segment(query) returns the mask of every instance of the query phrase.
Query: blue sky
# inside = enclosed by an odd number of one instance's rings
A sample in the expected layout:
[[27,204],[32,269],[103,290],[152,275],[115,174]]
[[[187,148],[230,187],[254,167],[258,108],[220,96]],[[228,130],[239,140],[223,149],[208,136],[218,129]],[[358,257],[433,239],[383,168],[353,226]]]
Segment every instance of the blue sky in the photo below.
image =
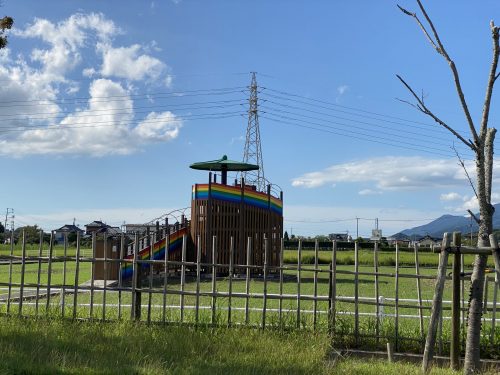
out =
[[[232,159],[242,159],[250,72],[257,72],[263,157],[266,177],[284,190],[286,230],[303,236],[355,230],[358,216],[360,235],[369,235],[376,217],[385,235],[422,224],[445,213],[460,214],[476,207],[472,192],[450,146],[455,146],[472,171],[471,154],[448,133],[396,98],[411,99],[394,74],[401,74],[419,93],[423,91],[428,106],[464,135],[468,134],[446,62],[432,49],[413,20],[400,13],[394,1],[117,1],[4,1],[2,12],[15,18],[8,49],[1,52],[0,73],[0,162],[2,166],[0,209],[15,208],[16,225],[37,224],[49,231],[74,220],[81,226],[97,218],[114,225],[148,221],[171,210],[190,206],[191,184],[207,182],[207,174],[189,169],[189,164],[228,155]],[[491,54],[489,21],[500,15],[500,4],[494,0],[477,3],[466,1],[427,2],[428,10],[450,55],[456,61],[474,120],[479,121]],[[500,118],[497,94],[494,98],[490,124],[496,125]],[[417,11],[415,1],[401,0],[401,6]],[[494,201],[498,201],[500,190],[493,188]]]

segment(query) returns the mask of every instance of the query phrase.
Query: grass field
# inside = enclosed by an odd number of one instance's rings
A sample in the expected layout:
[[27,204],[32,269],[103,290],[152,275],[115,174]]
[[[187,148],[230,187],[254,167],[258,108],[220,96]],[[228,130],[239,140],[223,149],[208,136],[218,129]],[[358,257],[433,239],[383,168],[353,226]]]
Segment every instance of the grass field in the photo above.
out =
[[[104,323],[92,322],[73,322],[57,319],[23,319],[1,317],[0,322],[0,373],[5,374],[172,374],[340,374],[392,375],[419,374],[420,366],[401,362],[390,364],[384,361],[349,358],[333,362],[331,354],[331,340],[327,334],[320,332],[300,331],[286,332],[277,330],[225,329],[193,328],[157,325],[134,324],[127,322]],[[434,368],[430,374],[438,375],[459,374],[447,369]]]
[[[279,314],[280,300],[268,298],[266,302],[266,327],[315,329],[320,332],[328,332],[328,301],[300,300],[300,314],[297,314],[297,271],[293,269],[297,252],[287,250],[284,255],[290,269],[284,272],[283,294],[289,295],[280,301],[283,313]],[[413,253],[401,252],[398,284],[399,292],[398,325],[399,351],[421,351],[421,336],[417,309],[402,306],[416,304],[417,294],[417,279],[403,276],[415,274]],[[78,293],[78,317],[100,319],[104,317],[108,320],[126,319],[130,318],[131,290],[125,290],[121,294],[115,291],[106,291],[106,311],[101,308],[105,294],[99,291]],[[163,277],[155,278],[152,284],[157,293],[142,293],[142,320],[163,321],[163,303],[166,303],[165,320],[172,322],[180,322],[180,280],[178,275],[169,278],[167,288],[168,296],[163,300]],[[379,293],[384,299],[383,316],[380,320],[380,333],[383,338],[378,341],[368,338],[360,340],[360,346],[369,349],[383,349],[386,340],[394,341],[396,332],[394,315],[396,311],[394,304],[396,281],[395,276],[379,276]],[[301,272],[300,292],[302,296],[322,296],[326,298],[329,293],[328,266],[321,263],[317,273],[311,270],[313,266],[306,260],[302,266],[308,269]],[[232,325],[245,324],[247,298],[233,296],[230,302],[228,297],[218,297],[215,302],[215,323],[224,326],[229,323],[229,314]],[[338,300],[336,307],[336,330],[339,345],[349,347],[353,345],[352,336],[354,332],[354,303]],[[341,273],[354,270],[351,262],[354,258],[354,251],[338,251],[336,288],[338,297],[352,297],[355,291],[354,276]],[[421,280],[424,315],[429,316],[433,292],[438,254],[422,253],[419,258],[428,264],[419,271],[431,278]],[[248,289],[252,295],[248,300],[250,326],[260,326],[263,320],[263,278],[252,278]],[[498,323],[495,332],[490,339],[492,311],[488,311],[483,324],[483,334],[482,351],[486,357],[500,358],[500,328]],[[58,289],[66,278],[65,287],[70,290],[74,287],[75,261],[66,263],[66,270],[63,263],[53,262],[51,266],[51,285]],[[359,334],[364,335],[373,335],[376,327],[375,305],[359,304]],[[48,264],[35,262],[25,265],[24,282],[28,284],[36,284],[40,273],[40,282],[46,285],[48,277]],[[370,299],[373,303],[375,295],[375,276],[359,275],[359,299]],[[199,320],[201,324],[210,323],[212,318],[212,296],[201,296],[199,300],[200,307]],[[62,312],[60,295],[50,297],[50,311],[45,312],[46,300],[42,297],[39,302],[38,315],[43,316]],[[379,272],[395,275],[395,254],[391,252],[381,252],[379,258],[381,264]],[[438,349],[445,355],[449,338],[449,304],[445,304],[443,327]],[[184,296],[185,311],[181,320],[187,322],[195,322],[196,296]],[[361,250],[359,272],[370,272],[374,271],[372,250]],[[245,278],[234,278],[231,283],[232,293],[246,293],[246,283]],[[91,263],[81,261],[79,284],[90,280]],[[280,294],[280,284],[275,276],[267,281],[267,294]],[[64,313],[66,317],[73,315],[73,294],[65,295]],[[216,292],[227,292],[230,286],[228,277],[218,277]],[[10,264],[3,263],[0,267],[0,283],[8,283]],[[35,301],[23,301],[23,315],[35,315]],[[12,267],[12,282],[17,283],[21,281],[21,266],[15,263]],[[211,292],[211,280],[209,275],[200,283],[200,292],[207,293]],[[184,290],[195,292],[196,286],[193,276],[188,276]],[[331,252],[321,251],[320,258],[327,264],[331,258]],[[444,292],[444,301],[451,299],[451,290],[448,280]],[[18,301],[10,304],[10,313],[18,313]],[[492,302],[494,291],[491,281],[487,299]],[[313,255],[312,251],[303,251],[303,262]],[[464,281],[465,300],[468,295],[469,281]],[[0,290],[0,297],[5,296],[8,291],[4,285]],[[466,265],[470,267],[473,257],[466,257]],[[0,312],[6,312],[7,304],[0,305]],[[89,305],[92,300],[95,305],[91,313]],[[428,319],[424,317],[424,329],[427,329]],[[69,248],[68,255],[74,255],[74,249]],[[142,287],[149,287],[147,277]],[[150,299],[152,307],[149,312],[147,307]],[[57,253],[61,254],[62,248],[56,248]],[[117,308],[121,303],[120,316]],[[14,286],[12,292],[18,291]],[[317,312],[315,320],[313,311]]]

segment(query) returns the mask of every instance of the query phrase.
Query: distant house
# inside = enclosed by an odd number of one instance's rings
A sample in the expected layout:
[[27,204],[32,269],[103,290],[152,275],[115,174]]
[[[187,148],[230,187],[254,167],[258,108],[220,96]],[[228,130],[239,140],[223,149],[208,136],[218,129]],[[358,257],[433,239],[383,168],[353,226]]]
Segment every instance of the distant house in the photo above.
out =
[[54,238],[56,242],[63,242],[65,234],[67,235],[71,233],[79,233],[82,235],[84,234],[84,230],[81,229],[77,226],[73,224],[66,224],[60,228],[55,230]]
[[97,221],[97,220],[85,225],[85,232],[87,235],[91,235],[93,233],[99,234],[103,233],[107,233],[109,235],[116,235],[121,233],[121,231],[119,227],[113,227],[102,222],[103,221]]
[[389,246],[394,246],[397,244],[401,246],[408,247],[410,247],[411,243],[411,241],[408,237],[404,236],[393,236],[387,238],[387,242]]
[[432,236],[427,235],[423,237],[416,241],[420,247],[426,247],[439,246],[441,243],[441,239],[430,237]]
[[351,236],[350,236],[346,233],[332,233],[328,235],[328,236],[330,240],[344,241],[349,242],[352,240]]

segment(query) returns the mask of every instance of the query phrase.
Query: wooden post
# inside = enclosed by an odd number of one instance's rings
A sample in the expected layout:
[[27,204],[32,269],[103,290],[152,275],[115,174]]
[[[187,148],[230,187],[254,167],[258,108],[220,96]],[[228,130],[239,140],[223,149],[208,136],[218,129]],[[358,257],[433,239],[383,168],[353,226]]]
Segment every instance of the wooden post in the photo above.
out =
[[332,243],[332,253],[331,268],[330,297],[330,310],[329,308],[330,317],[329,321],[330,325],[330,332],[335,334],[336,312],[336,264],[337,248],[337,244],[335,240]]
[[388,342],[387,343],[387,351],[388,361],[389,363],[393,363],[394,359],[393,354],[393,347],[392,343]]
[[246,261],[247,268],[246,269],[245,293],[246,294],[245,307],[245,323],[249,325],[249,302],[250,284],[251,268],[250,270],[251,260],[251,254],[252,238],[248,236],[247,240]]
[[461,297],[460,288],[461,258],[460,250],[461,244],[461,232],[453,232],[453,244],[454,248],[453,261],[452,284],[452,311],[450,355],[450,367],[454,370],[458,370],[460,365],[459,361],[460,351],[460,301]]
[[354,263],[354,273],[355,271],[354,278],[354,325],[355,345],[356,349],[359,345],[359,288],[359,245],[357,240],[355,243]]
[[395,254],[396,259],[395,260],[395,342],[394,346],[397,353],[399,349],[399,245],[400,244],[396,243]]
[[23,303],[24,295],[25,270],[26,258],[26,234],[24,229],[23,228],[22,235],[22,249],[21,270],[21,275],[19,295],[19,303],[18,316],[22,316]]
[[442,298],[446,275],[448,255],[448,249],[450,245],[450,238],[449,233],[444,233],[441,249],[441,254],[439,262],[438,271],[436,280],[432,306],[429,327],[426,340],[422,364],[422,370],[425,374],[428,372],[430,363],[433,357],[437,331],[442,304]]
[[498,289],[500,285],[500,251],[498,242],[495,235],[491,234],[489,237],[490,241],[490,245],[493,249],[492,253],[495,267],[495,277],[494,281],[495,281],[494,293],[493,302],[492,323],[491,342],[493,342],[495,332],[496,308],[497,297]]
[[419,323],[420,333],[422,345],[424,345],[425,340],[424,331],[424,324],[422,304],[422,295],[420,275],[419,260],[419,251],[418,244],[416,243],[414,244],[415,264],[415,268],[417,287],[417,294],[418,302],[419,310],[418,308],[419,314]]
[[141,272],[137,269],[141,267],[137,263],[138,256],[139,250],[139,237],[138,233],[135,234],[134,249],[134,253],[132,267],[132,295],[131,318],[133,320],[140,320],[141,306],[141,293],[136,291],[138,280],[138,274]]
[[80,264],[79,266],[80,258],[80,233],[78,230],[77,235],[76,251],[75,262],[75,270],[74,289],[73,310],[73,319],[74,321],[77,317],[78,299],[79,277],[79,272]]
[[199,234],[198,233],[197,240],[196,263],[196,285],[195,308],[195,322],[197,326],[199,322],[199,314],[200,296],[200,292],[201,270],[201,239]]
[[43,230],[41,230],[40,233],[40,240],[38,254],[37,280],[35,307],[35,313],[38,317],[39,309],[40,286],[41,278],[41,269],[43,252]]
[[52,264],[54,241],[54,232],[52,231],[50,235],[49,253],[48,264],[47,273],[48,271],[47,280],[47,285],[46,306],[46,315],[50,314],[49,313],[51,296],[51,291],[52,269]]
[[212,295],[211,306],[212,310],[211,323],[213,325],[215,325],[216,321],[216,303],[217,299],[216,294],[217,289],[216,287],[217,267],[216,262],[217,264],[217,237],[213,235],[212,242],[211,250],[212,254]]
[[378,249],[378,245],[379,245],[378,241],[375,241],[374,250],[374,274],[375,272],[374,281],[375,292],[376,314],[376,325],[375,327],[377,348],[380,340],[380,311],[379,298],[380,294],[379,289],[379,277],[378,272],[379,272]]
[[298,257],[297,262],[297,301],[296,322],[296,327],[300,329],[301,309],[301,293],[300,289],[301,283],[301,261],[302,245],[302,241],[300,238],[298,244],[298,249],[297,253]]

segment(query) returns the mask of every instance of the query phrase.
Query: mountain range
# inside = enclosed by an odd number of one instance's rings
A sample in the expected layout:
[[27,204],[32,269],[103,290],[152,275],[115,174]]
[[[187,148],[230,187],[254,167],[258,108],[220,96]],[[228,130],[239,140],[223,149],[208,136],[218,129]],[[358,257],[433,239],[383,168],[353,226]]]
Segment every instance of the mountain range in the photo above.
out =
[[[392,236],[392,237],[397,239],[418,238],[428,235],[435,238],[442,238],[444,232],[450,232],[459,231],[463,233],[478,232],[478,224],[468,216],[452,215],[444,215],[427,224],[404,230]],[[500,228],[500,204],[495,204],[495,212],[493,218],[493,228],[496,229]],[[478,217],[479,217],[479,214],[474,214]]]

